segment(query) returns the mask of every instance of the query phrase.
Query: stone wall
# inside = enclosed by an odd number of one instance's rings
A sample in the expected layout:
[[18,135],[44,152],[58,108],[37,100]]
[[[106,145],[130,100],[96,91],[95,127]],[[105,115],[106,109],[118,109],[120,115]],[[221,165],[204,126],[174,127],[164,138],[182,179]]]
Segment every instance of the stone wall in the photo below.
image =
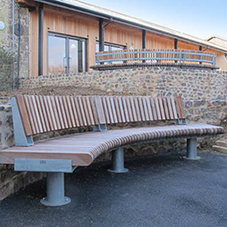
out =
[[[187,120],[189,123],[196,122],[200,122],[223,126],[227,129],[226,125],[227,117],[227,104],[226,100],[227,92],[227,72],[223,71],[203,69],[172,67],[147,67],[145,68],[141,68],[100,71],[68,75],[51,75],[20,79],[20,88],[26,89],[37,88],[47,86],[55,88],[58,87],[65,89],[65,87],[74,85],[81,88],[100,89],[104,91],[109,95],[134,95],[162,96],[170,95],[175,96],[182,95],[184,102],[187,116]],[[140,145],[144,151],[148,150],[154,152],[162,150],[167,150],[173,147],[163,143],[160,150],[160,146],[150,144],[149,146]],[[216,136],[214,139],[200,139],[200,145],[204,148],[210,148],[211,146],[217,138]],[[184,143],[182,147],[179,143],[174,145],[175,149],[181,150],[185,145]],[[218,137],[226,137],[226,134]],[[63,90],[60,94],[64,94]],[[134,147],[133,150],[138,149]]]
[[26,89],[35,88],[43,86],[69,86],[74,85],[77,87],[96,89],[100,89],[109,92],[118,92],[124,95],[148,95],[152,96],[169,95],[182,95],[183,99],[190,100],[201,100],[205,99],[210,100],[226,100],[227,92],[227,71],[210,70],[174,67],[150,67],[146,68],[125,69],[109,71],[98,71],[68,75],[53,75],[25,78],[20,78],[20,88]]

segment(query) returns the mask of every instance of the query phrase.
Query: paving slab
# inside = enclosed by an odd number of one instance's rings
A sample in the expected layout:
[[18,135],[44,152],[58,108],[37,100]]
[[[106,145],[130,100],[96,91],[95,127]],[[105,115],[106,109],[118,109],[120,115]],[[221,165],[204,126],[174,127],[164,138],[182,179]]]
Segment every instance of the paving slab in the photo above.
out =
[[200,152],[200,161],[190,161],[183,159],[183,153],[171,153],[160,155],[133,158],[126,161],[125,165],[130,171],[124,174],[114,174],[106,171],[110,164],[109,162],[98,164],[94,164],[88,167],[79,168],[72,174],[66,174],[66,195],[72,199],[72,202],[68,205],[60,207],[46,207],[40,204],[39,200],[45,196],[45,180],[40,181],[33,184],[4,200],[0,202],[0,227],[18,227],[23,226],[30,227],[62,227],[66,226],[85,227],[166,227],[227,227],[227,155],[208,152]]

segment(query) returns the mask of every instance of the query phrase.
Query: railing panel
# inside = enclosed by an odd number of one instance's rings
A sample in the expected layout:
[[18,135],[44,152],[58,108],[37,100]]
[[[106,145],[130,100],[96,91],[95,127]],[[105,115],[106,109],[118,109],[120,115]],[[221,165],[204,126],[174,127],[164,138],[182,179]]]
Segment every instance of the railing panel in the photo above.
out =
[[216,54],[211,53],[207,52],[190,50],[176,50],[172,49],[160,50],[152,49],[154,50],[144,49],[140,49],[136,50],[125,50],[111,51],[107,51],[96,53],[95,60],[96,58],[96,64],[117,64],[130,61],[131,62],[142,62],[151,61],[154,63],[159,62],[157,63],[166,62],[170,62],[178,64],[181,63],[186,63],[191,64],[189,63],[202,64],[209,64],[213,66],[215,66],[216,62]]

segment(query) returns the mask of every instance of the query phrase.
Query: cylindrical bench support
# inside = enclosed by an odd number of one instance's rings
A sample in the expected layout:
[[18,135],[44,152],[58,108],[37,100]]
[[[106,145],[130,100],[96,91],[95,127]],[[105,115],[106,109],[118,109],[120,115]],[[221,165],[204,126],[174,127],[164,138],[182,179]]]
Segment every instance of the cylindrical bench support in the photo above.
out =
[[197,138],[189,138],[191,139],[187,139],[187,153],[185,158],[188,160],[198,160],[201,158],[197,156]]
[[47,176],[47,197],[43,198],[41,201],[42,204],[46,206],[60,206],[65,205],[71,202],[71,199],[67,197],[64,196],[64,173],[58,172],[49,172]]
[[112,169],[107,170],[114,173],[123,173],[128,172],[128,169],[124,168],[124,152],[123,148],[119,148],[113,151],[112,152]]

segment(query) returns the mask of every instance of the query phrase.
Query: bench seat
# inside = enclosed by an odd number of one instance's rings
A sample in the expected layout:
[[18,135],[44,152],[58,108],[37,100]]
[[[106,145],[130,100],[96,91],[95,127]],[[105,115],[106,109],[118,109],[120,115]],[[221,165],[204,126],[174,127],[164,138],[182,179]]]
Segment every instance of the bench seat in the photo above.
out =
[[72,160],[72,164],[75,166],[88,166],[100,155],[105,152],[127,145],[140,142],[151,142],[156,140],[176,138],[186,138],[203,136],[224,133],[224,129],[222,127],[209,125],[208,124],[194,123],[196,124],[178,125],[156,126],[150,127],[130,128],[126,129],[112,130],[100,132],[94,132],[78,133],[71,135],[63,136],[37,142],[32,146],[26,147],[16,147],[16,146],[0,152],[0,163],[14,164],[15,158],[42,159],[65,159]]

